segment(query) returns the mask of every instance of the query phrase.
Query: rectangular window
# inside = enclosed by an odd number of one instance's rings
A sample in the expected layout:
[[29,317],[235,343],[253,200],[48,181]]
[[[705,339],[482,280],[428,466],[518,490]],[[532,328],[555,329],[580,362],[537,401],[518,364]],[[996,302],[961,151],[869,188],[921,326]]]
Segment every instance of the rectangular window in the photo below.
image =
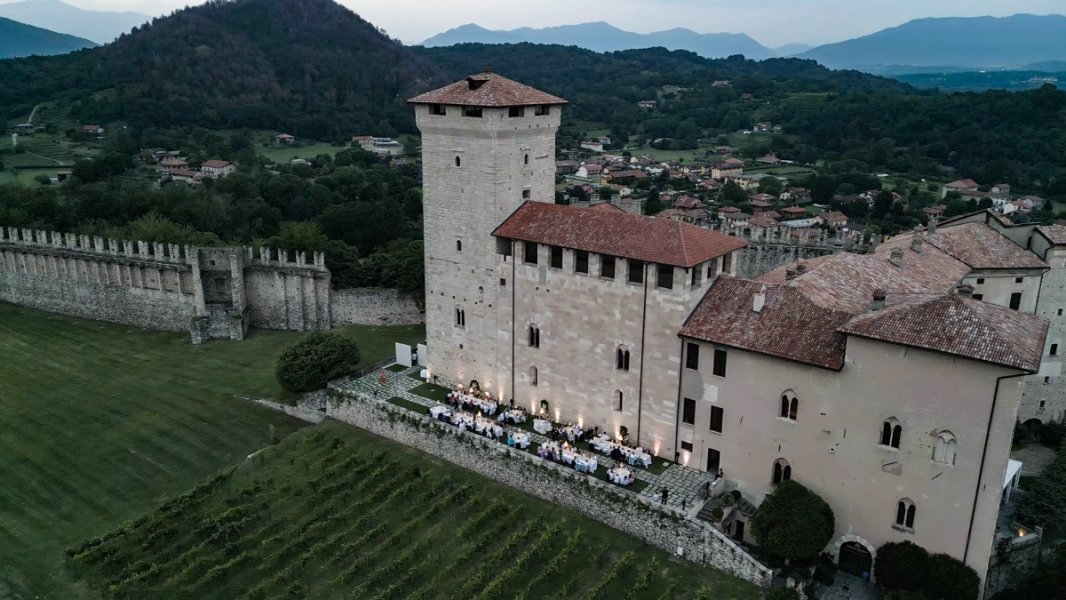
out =
[[1058,352],[1058,344],[1056,343],[1050,345],[1050,349],[1049,352],[1050,356],[1057,356]]
[[482,107],[476,107],[464,106],[462,113],[464,117],[482,118]]
[[717,274],[719,260],[716,258],[711,260],[708,264],[707,269],[707,279],[710,280],[714,278]]
[[713,366],[713,373],[715,376],[724,377],[726,376],[727,352],[721,349],[714,349]]
[[722,433],[723,426],[724,412],[723,407],[712,406],[711,410],[710,423],[709,427],[711,432]]
[[1015,279],[1015,283],[1018,284],[1024,283],[1023,282],[1023,278],[1021,277],[1016,277]]
[[682,421],[687,424],[694,425],[695,421],[696,405],[695,400],[688,398],[683,398],[683,408]]
[[550,249],[550,267],[557,269],[561,269],[563,265],[563,250],[561,247],[553,246]]
[[732,267],[732,253],[726,254],[723,258],[722,272],[727,274],[731,273]]
[[501,287],[505,287],[506,285],[506,279],[504,278],[500,278],[499,283],[499,284]]
[[707,455],[707,463],[706,470],[710,473],[717,473],[720,469],[720,453],[717,449],[708,448]]
[[511,256],[512,252],[511,240],[503,238],[497,238],[496,241],[497,253],[507,257]]
[[509,118],[516,118],[524,116],[524,107],[520,106],[515,107],[509,107],[508,114]]
[[639,261],[628,260],[628,282],[639,284],[644,282],[644,263]]
[[538,245],[534,242],[524,242],[524,260],[526,264],[538,264],[538,259],[537,253],[538,251]]
[[691,442],[683,441],[681,443],[681,450],[690,452],[693,450],[693,446]]
[[600,276],[604,278],[611,279],[615,279],[615,267],[616,259],[612,256],[601,255],[600,260]]
[[1010,297],[1010,308],[1014,310],[1019,310],[1021,305],[1022,293],[1012,293]]
[[527,189],[524,189],[521,194],[523,199],[530,199],[531,197],[531,190]]
[[985,279],[983,278],[977,278],[976,283],[980,285],[985,283]]
[[673,284],[674,268],[669,265],[661,265],[657,265],[657,287],[663,289],[673,289]]
[[699,266],[692,268],[691,277],[691,281],[690,283],[692,288],[698,288],[701,283],[701,276],[702,272],[701,268]]
[[578,273],[588,274],[589,270],[589,253],[586,251],[577,250],[575,253],[575,272]]
[[980,301],[983,300],[983,294],[974,294],[972,295],[973,299]]
[[695,343],[689,342],[686,349],[686,368],[694,370],[698,370],[699,366],[699,344]]
[[431,115],[442,116],[446,115],[446,108],[444,105],[436,104],[430,104],[429,107],[429,111]]
[[551,105],[538,105],[535,110],[535,116],[542,116],[549,115],[551,111]]

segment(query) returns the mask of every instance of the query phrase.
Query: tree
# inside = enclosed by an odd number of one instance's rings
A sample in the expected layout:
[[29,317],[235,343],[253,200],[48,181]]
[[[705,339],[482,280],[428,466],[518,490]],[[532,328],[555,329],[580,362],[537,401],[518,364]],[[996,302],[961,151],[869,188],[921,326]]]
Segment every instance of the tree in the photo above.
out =
[[827,503],[818,495],[795,481],[784,481],[765,499],[752,519],[752,532],[760,547],[772,555],[787,560],[815,559],[832,537],[835,524],[833,512]]
[[758,192],[778,196],[780,195],[783,189],[783,183],[776,177],[771,176],[761,177],[758,183]]
[[948,554],[933,554],[923,569],[925,576],[924,595],[931,600],[976,600],[980,593],[980,579],[975,570]]
[[1049,526],[1056,525],[1066,522],[1066,453],[1060,448],[1057,457],[1043,472],[1040,477],[1027,484],[1026,493],[1018,507],[1017,516],[1019,521],[1030,526]]
[[748,196],[746,191],[733,181],[729,181],[722,187],[722,199],[725,204],[734,205],[747,202]]
[[874,568],[874,574],[879,585],[892,590],[920,590],[924,582],[926,562],[929,558],[928,552],[920,546],[909,541],[895,543],[886,543],[877,550]]
[[350,374],[361,358],[359,348],[355,342],[338,334],[316,331],[287,349],[279,358],[276,369],[276,375],[281,387],[287,391],[297,393],[307,392],[322,388],[331,380]]

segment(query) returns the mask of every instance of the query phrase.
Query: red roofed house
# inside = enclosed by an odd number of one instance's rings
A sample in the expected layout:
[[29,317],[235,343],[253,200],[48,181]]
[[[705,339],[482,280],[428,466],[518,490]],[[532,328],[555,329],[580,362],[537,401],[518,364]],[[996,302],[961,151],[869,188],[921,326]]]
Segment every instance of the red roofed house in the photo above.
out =
[[101,136],[105,134],[105,130],[102,126],[89,124],[90,125],[83,125],[81,130],[85,133],[97,136]]
[[207,177],[214,179],[219,179],[227,176],[235,171],[236,165],[232,162],[221,160],[208,160],[201,164],[201,172]]
[[[836,529],[825,551],[848,572],[875,572],[876,549],[886,542],[907,540],[965,561],[982,576],[987,572],[1021,387],[1010,379],[1040,370],[1047,324],[1027,311],[1031,284],[1048,266],[1009,249],[986,231],[969,228],[902,238],[867,256],[842,252],[782,268],[755,280],[734,277],[744,240],[671,219],[632,215],[609,206],[586,208],[554,204],[555,139],[564,100],[491,73],[482,73],[411,99],[423,143],[427,371],[431,380],[449,386],[470,385],[557,422],[596,427],[653,455],[702,472],[715,492],[735,489],[754,507],[781,482],[795,477],[827,500],[836,515]],[[733,511],[719,526],[729,535],[751,542],[749,512]],[[1022,278],[1019,306],[998,288],[1004,277]],[[767,230],[776,224],[766,216],[752,218],[735,211],[732,218]],[[997,278],[983,300],[974,289],[975,274]],[[694,490],[671,489],[670,504],[697,501]]]
[[790,219],[803,218],[808,216],[808,212],[804,207],[792,206],[783,208],[779,211],[785,219]]
[[942,197],[946,197],[949,192],[957,192],[959,193],[974,192],[978,191],[978,183],[971,179],[960,180],[954,181],[944,185],[942,189]]

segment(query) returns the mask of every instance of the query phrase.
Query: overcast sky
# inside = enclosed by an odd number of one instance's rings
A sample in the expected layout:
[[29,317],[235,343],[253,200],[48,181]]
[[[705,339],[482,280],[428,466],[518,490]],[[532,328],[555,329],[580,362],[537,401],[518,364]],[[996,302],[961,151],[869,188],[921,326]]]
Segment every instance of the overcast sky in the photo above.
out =
[[[793,42],[819,44],[857,37],[916,18],[942,16],[1005,16],[1021,12],[1044,14],[1066,12],[1065,0],[761,0],[754,2],[739,0],[339,0],[364,18],[406,43],[417,43],[439,32],[467,23],[475,23],[491,29],[507,29],[525,26],[538,27],[594,21],[606,21],[625,30],[644,32],[683,27],[703,33],[720,32],[747,33],[760,42],[771,47]],[[64,0],[72,5],[99,10],[128,10],[158,15],[194,2],[186,0]]]

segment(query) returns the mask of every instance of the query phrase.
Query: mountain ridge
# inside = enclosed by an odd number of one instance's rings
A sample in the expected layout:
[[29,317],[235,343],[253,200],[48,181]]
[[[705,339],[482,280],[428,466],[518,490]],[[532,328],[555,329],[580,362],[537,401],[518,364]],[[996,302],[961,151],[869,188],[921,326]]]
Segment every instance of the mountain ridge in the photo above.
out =
[[420,45],[427,47],[446,46],[463,43],[485,43],[489,44],[520,43],[555,44],[580,47],[597,52],[608,52],[658,47],[663,47],[672,50],[688,50],[706,58],[720,58],[740,54],[753,59],[771,58],[777,56],[775,52],[743,33],[698,33],[689,29],[680,27],[644,34],[627,31],[602,21],[537,28],[526,27],[508,30],[492,30],[470,23],[442,32],[423,41]]
[[16,2],[0,4],[0,17],[7,18],[25,24],[90,40],[98,44],[105,44],[134,28],[151,21],[151,16],[133,12],[116,12],[88,10],[69,5],[59,0],[23,0]]
[[66,53],[97,46],[97,44],[89,40],[22,23],[6,18],[0,17],[0,59],[13,58],[29,56],[48,56]]

